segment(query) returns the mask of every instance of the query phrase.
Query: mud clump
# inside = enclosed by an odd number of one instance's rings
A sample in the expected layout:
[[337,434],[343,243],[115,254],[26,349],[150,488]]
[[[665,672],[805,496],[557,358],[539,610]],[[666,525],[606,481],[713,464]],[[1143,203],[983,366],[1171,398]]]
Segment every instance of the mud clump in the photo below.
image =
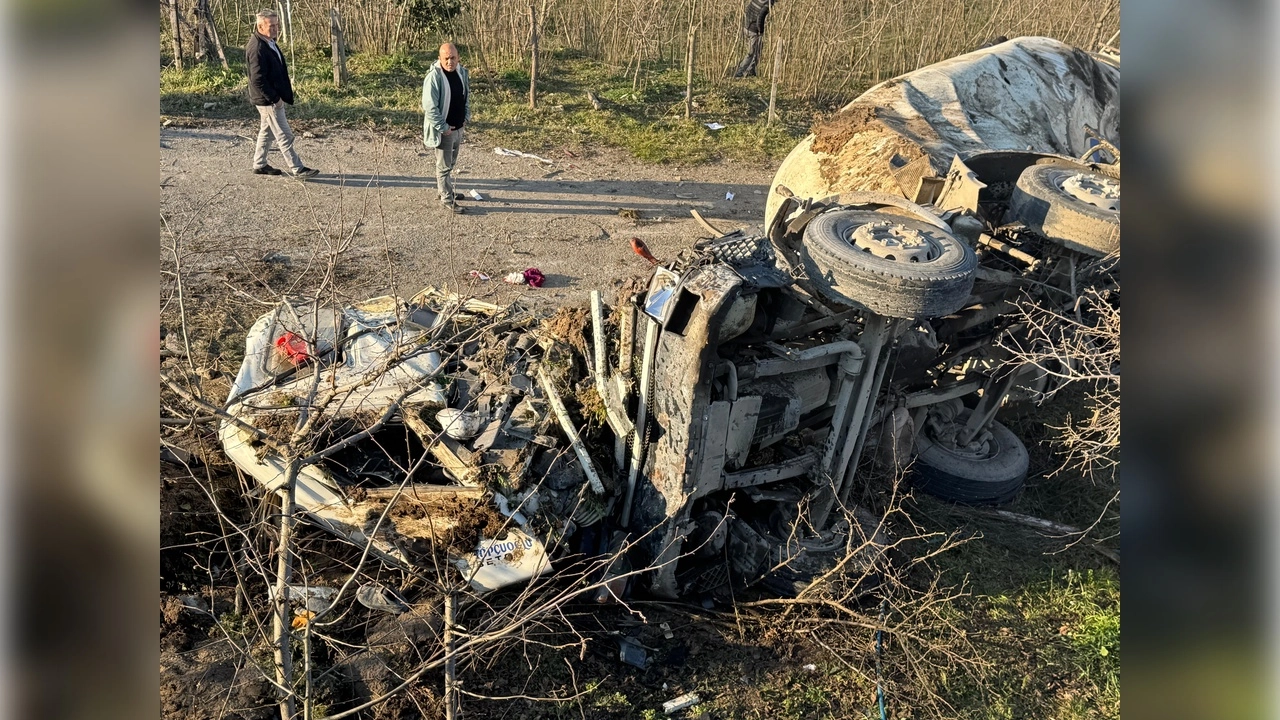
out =
[[589,311],[583,307],[562,307],[551,317],[544,322],[540,331],[547,336],[565,342],[584,355],[588,354],[587,339],[587,329],[591,323]]
[[477,501],[456,499],[445,504],[445,513],[455,518],[455,524],[446,534],[444,545],[451,551],[463,556],[474,551],[482,538],[499,539],[506,535],[508,520],[496,511],[488,497]]
[[424,519],[428,517],[426,507],[421,503],[409,503],[401,501],[397,503],[392,509],[390,514],[394,518],[404,517],[415,519]]
[[301,414],[297,411],[284,411],[261,413],[245,419],[247,422],[265,434],[267,438],[277,445],[282,446],[287,445],[297,427]]
[[876,108],[868,105],[855,105],[839,112],[831,117],[818,119],[812,130],[815,137],[812,146],[813,151],[831,154],[839,153],[850,139],[878,118]]

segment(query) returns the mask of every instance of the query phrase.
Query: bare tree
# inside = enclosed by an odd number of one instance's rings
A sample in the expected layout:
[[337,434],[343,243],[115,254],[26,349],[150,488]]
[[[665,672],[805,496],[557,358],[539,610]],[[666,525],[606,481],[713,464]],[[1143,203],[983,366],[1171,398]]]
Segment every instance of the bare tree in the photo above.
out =
[[[1048,377],[1048,395],[1056,394],[1072,384],[1086,385],[1090,409],[1085,417],[1077,417],[1056,428],[1064,458],[1059,470],[1074,470],[1091,477],[1116,466],[1120,444],[1120,314],[1118,281],[1103,285],[1087,287],[1067,305],[1055,307],[1025,297],[1019,304],[1022,332],[1003,335],[1000,343],[1020,361],[1034,366]],[[1108,258],[1108,265],[1119,261]]]

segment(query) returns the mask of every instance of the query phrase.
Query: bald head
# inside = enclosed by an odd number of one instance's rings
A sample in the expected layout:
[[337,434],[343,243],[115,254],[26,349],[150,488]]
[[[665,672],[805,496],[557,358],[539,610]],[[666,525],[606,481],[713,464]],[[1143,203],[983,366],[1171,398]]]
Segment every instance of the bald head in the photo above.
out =
[[451,43],[445,43],[440,46],[439,53],[439,63],[444,70],[452,72],[457,70],[459,59],[459,54],[456,46]]

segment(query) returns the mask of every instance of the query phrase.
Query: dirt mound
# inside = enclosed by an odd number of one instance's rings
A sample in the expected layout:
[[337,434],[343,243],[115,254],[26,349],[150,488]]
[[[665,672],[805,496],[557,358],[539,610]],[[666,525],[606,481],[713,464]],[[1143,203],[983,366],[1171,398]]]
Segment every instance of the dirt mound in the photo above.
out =
[[812,131],[815,136],[812,147],[813,151],[833,154],[839,152],[850,139],[878,118],[877,110],[874,106],[864,105],[851,105],[832,116],[821,118],[815,123]]
[[588,352],[587,341],[587,330],[591,323],[589,310],[584,307],[560,307],[553,316],[545,321],[539,329],[541,333],[569,344],[585,356]]

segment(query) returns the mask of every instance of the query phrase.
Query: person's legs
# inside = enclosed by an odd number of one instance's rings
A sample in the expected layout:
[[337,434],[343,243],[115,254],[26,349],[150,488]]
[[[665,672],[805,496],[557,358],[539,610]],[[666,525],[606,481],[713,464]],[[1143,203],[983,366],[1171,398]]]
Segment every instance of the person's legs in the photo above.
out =
[[447,202],[452,202],[454,197],[453,171],[456,164],[461,135],[461,130],[455,130],[441,140],[440,146],[436,150],[436,174],[438,195],[441,200]]
[[741,62],[734,75],[736,77],[747,77],[756,75],[759,56],[762,49],[762,35],[747,29],[746,36],[748,47],[748,54]]
[[271,106],[256,106],[260,114],[260,128],[256,142],[252,168],[256,170],[268,166],[268,154],[270,147],[271,129],[268,117],[272,111]]
[[[292,172],[296,173],[305,168],[298,154],[293,148],[295,138],[285,116],[284,103],[281,101],[272,106],[258,106],[259,111],[274,137],[276,145],[284,156],[286,163]],[[266,153],[264,149],[261,162],[266,165]],[[264,133],[260,132],[260,144]]]

